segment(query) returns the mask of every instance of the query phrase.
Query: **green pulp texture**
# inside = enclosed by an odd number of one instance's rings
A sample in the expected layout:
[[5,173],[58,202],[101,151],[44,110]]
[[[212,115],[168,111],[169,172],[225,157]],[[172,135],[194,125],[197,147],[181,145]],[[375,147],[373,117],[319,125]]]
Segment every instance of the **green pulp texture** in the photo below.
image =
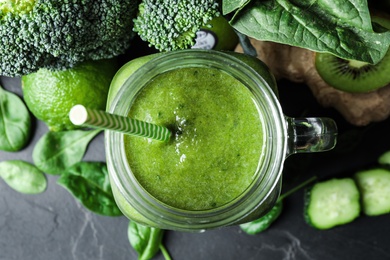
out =
[[168,127],[174,134],[169,142],[162,142],[140,137],[125,136],[125,149],[129,164],[135,177],[148,193],[160,201],[173,207],[189,210],[203,210],[215,208],[226,204],[241,195],[250,185],[256,176],[257,169],[261,161],[264,145],[263,126],[259,110],[255,104],[252,94],[243,84],[231,76],[216,69],[204,68],[182,68],[162,74],[145,86],[132,105],[129,113],[130,117]]

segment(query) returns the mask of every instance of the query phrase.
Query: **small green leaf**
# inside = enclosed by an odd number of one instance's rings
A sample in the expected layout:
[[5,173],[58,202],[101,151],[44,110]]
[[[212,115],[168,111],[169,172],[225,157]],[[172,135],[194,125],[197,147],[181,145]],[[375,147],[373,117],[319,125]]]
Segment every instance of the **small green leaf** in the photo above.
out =
[[66,189],[89,210],[98,214],[108,216],[118,216],[122,215],[115,201],[112,193],[106,164],[102,162],[78,162],[66,170],[57,181],[57,183]]
[[265,215],[254,221],[239,225],[241,229],[248,234],[253,235],[264,231],[269,228],[274,221],[278,218],[282,211],[283,206],[282,201],[278,201],[272,209]]
[[307,49],[317,52],[326,52],[345,59],[350,59],[359,60],[375,64],[381,60],[389,49],[390,39],[390,32],[377,33],[373,31],[367,1],[363,0],[350,0],[340,1],[320,0],[316,1],[286,0],[265,0],[263,1],[252,1],[243,8],[238,10],[230,22],[235,29],[248,36],[259,40],[277,42]]
[[29,139],[31,130],[31,121],[30,114],[28,110],[23,102],[19,97],[12,93],[7,91],[0,87],[0,150],[11,151],[11,152],[21,150],[27,143]]
[[269,228],[274,221],[279,217],[282,211],[283,207],[283,200],[287,197],[316,180],[317,180],[317,176],[312,176],[312,177],[304,181],[298,185],[281,195],[279,197],[276,203],[267,214],[251,222],[245,223],[240,225],[241,229],[248,234],[253,235],[264,231]]
[[238,9],[242,8],[252,0],[223,0],[222,9],[222,13],[225,15],[230,13]]
[[29,194],[37,194],[42,192],[46,189],[47,185],[47,181],[45,176],[43,172],[42,172],[33,165],[27,162],[18,160],[12,160],[8,161],[4,161],[0,163],[0,176],[10,187],[19,192]]
[[74,164],[82,160],[89,142],[102,130],[85,131],[81,130],[72,130],[74,131],[53,132],[49,132],[42,136],[35,146],[32,154],[33,160],[36,166],[43,171],[49,174],[60,174]]
[[160,249],[160,245],[162,245],[162,241],[164,230],[156,228],[145,226],[130,220],[128,228],[128,238],[131,245],[135,250],[138,254],[140,260],[145,260],[152,259]]

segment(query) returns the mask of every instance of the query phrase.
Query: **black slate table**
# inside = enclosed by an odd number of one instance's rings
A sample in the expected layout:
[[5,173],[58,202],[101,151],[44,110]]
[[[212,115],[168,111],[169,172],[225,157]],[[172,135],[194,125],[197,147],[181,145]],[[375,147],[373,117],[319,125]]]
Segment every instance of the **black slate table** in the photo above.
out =
[[[190,233],[166,231],[164,242],[173,259],[177,260],[208,259],[219,260],[240,259],[301,260],[310,259],[329,260],[390,259],[390,214],[374,217],[361,216],[351,223],[328,230],[316,230],[305,223],[303,215],[304,199],[304,191],[300,190],[285,199],[284,210],[279,219],[265,233],[249,236],[237,227],[230,227],[198,233]],[[64,189],[56,184],[57,176],[47,175],[48,187],[44,193],[36,195],[21,194],[13,190],[0,179],[0,260],[91,260],[137,259],[137,253],[130,247],[127,237],[128,220],[124,217],[106,217],[97,215],[85,209]],[[286,159],[283,176],[284,182],[283,187],[284,191],[315,175],[321,180],[336,177],[349,177],[359,170],[375,166],[379,155],[390,149],[390,120],[363,127],[356,127],[349,124],[334,110],[320,107],[312,96],[307,86],[280,80],[279,85],[281,102],[286,115],[294,117],[305,116],[328,116],[334,118],[338,124],[340,133],[338,145],[332,152],[294,155]],[[24,149],[16,153],[0,152],[0,161],[12,159],[20,159],[32,162],[32,149],[41,136],[49,130],[40,120],[33,119],[34,130],[29,145]],[[91,142],[83,161],[105,161],[105,153],[103,143],[104,136],[102,132]],[[0,83],[6,89],[22,96],[19,78],[1,77]],[[154,259],[165,259],[159,253]]]

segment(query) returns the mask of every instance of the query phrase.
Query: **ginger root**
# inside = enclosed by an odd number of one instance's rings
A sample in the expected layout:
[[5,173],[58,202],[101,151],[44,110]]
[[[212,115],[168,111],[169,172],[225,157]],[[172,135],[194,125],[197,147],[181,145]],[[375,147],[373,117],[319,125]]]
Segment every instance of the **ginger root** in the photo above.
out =
[[[310,89],[319,104],[325,107],[333,107],[350,123],[357,126],[363,126],[371,123],[385,120],[390,114],[390,84],[375,91],[367,93],[350,93],[338,90],[330,86],[322,80],[315,67],[315,53],[309,50],[277,43],[260,41],[254,39],[250,39],[251,43],[255,48],[259,59],[263,61],[271,70],[277,79],[284,78],[294,82],[305,83]],[[238,45],[235,51],[243,53],[242,46]]]

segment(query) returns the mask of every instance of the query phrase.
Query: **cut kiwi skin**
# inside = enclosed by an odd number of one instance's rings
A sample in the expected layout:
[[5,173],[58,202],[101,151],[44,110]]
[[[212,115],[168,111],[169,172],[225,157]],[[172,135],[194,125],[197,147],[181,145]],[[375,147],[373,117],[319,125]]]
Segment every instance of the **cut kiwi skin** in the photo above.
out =
[[346,92],[359,93],[369,92],[385,86],[390,83],[390,51],[388,51],[382,60],[375,65],[370,64],[358,61],[345,60],[328,53],[316,53],[315,63],[317,71],[323,80],[331,86],[335,88]]
[[[359,61],[341,59],[331,54],[325,53],[316,53],[315,64],[317,71],[323,80],[331,86],[342,91],[356,93],[363,93],[373,91],[389,84],[390,82],[390,48],[383,59],[378,63],[374,65]],[[371,18],[373,22],[387,28],[390,29],[390,21],[387,16],[378,16],[376,15]]]

